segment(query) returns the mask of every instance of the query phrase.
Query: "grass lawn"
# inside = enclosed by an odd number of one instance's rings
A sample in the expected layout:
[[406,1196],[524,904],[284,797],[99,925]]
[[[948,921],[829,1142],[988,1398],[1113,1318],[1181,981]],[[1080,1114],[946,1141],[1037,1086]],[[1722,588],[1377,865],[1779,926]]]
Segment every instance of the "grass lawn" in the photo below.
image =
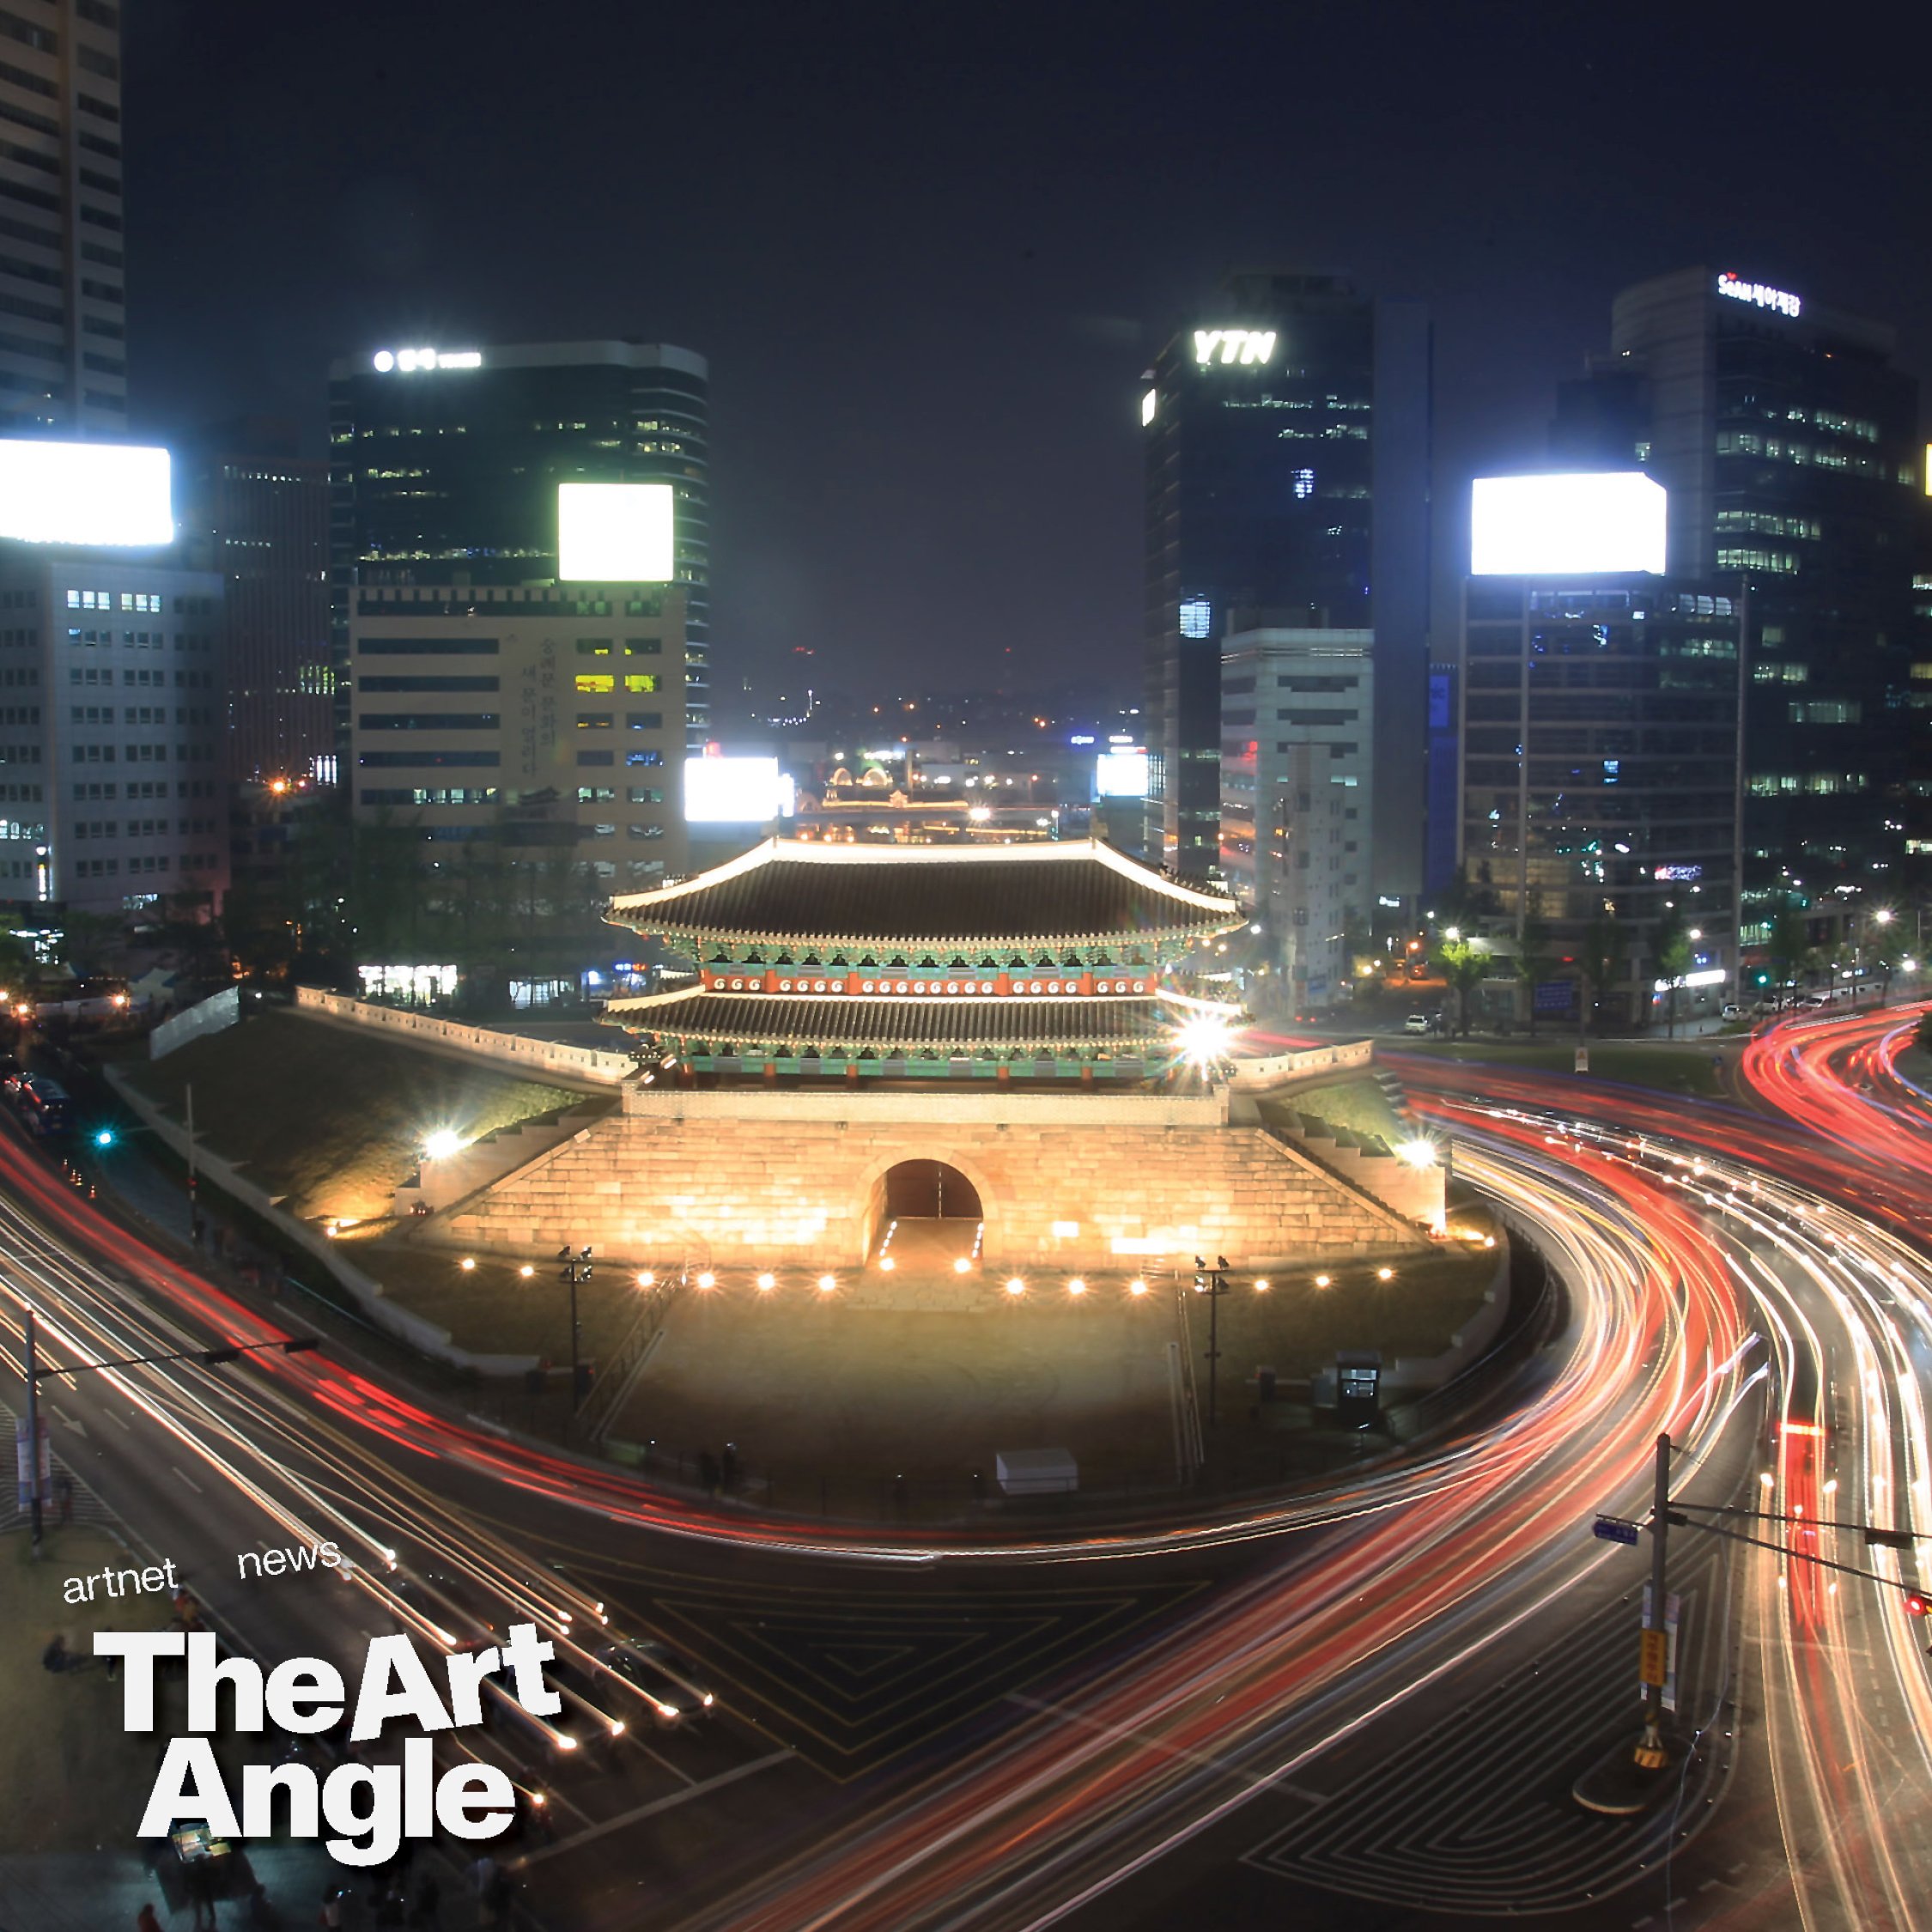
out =
[[[1589,1044],[1589,1072],[1579,1078],[1623,1083],[1699,1097],[1722,1097],[1725,1091],[1711,1063],[1713,1053],[1722,1053],[1728,1063],[1735,1060],[1740,1042],[1726,1039],[1700,1039],[1676,1044]],[[1437,1042],[1407,1038],[1390,1050],[1568,1074],[1573,1073],[1575,1042],[1568,1038],[1560,1042]]]
[[[1376,1349],[1388,1364],[1397,1356],[1425,1357],[1440,1353],[1479,1308],[1495,1273],[1496,1251],[1433,1247],[1427,1251],[1400,1250],[1367,1260],[1350,1260],[1272,1274],[1265,1293],[1254,1289],[1252,1276],[1238,1272],[1229,1276],[1229,1291],[1221,1298],[1218,1321],[1224,1388],[1252,1376],[1257,1365],[1272,1366],[1283,1380],[1301,1380],[1333,1364],[1337,1350]],[[1205,1297],[1190,1303],[1189,1316],[1197,1353],[1206,1347],[1208,1312]],[[1377,1278],[1382,1267],[1391,1271],[1388,1282]],[[1315,1284],[1322,1273],[1329,1279],[1326,1289]]]
[[192,1084],[197,1139],[228,1160],[246,1163],[244,1172],[301,1218],[341,1215],[361,1220],[388,1214],[393,1189],[413,1172],[424,1134],[447,1126],[473,1139],[495,1129],[580,1103],[588,1095],[295,1013],[270,1011],[155,1061],[131,1059],[119,1063],[132,1084],[179,1119],[185,1114],[184,1089]]
[[[376,1279],[396,1303],[447,1330],[457,1346],[483,1353],[534,1354],[563,1365],[570,1359],[569,1290],[561,1281],[553,1251],[507,1259],[485,1253],[476,1255],[474,1269],[462,1269],[463,1251],[393,1237],[361,1241],[348,1236],[339,1242],[344,1259]],[[593,1361],[609,1353],[635,1319],[639,1295],[634,1273],[598,1263],[590,1281],[577,1289],[582,1355]],[[526,1280],[517,1271],[526,1262],[536,1270]]]
[[66,1606],[61,1589],[68,1576],[143,1564],[112,1538],[90,1526],[71,1525],[47,1531],[43,1560],[33,1563],[25,1528],[0,1540],[0,1629],[6,1632],[6,1718],[0,1736],[0,1852],[83,1851],[129,1843],[152,1783],[156,1740],[122,1729],[121,1690],[100,1666],[55,1674],[42,1668],[41,1654],[56,1632],[64,1635],[70,1652],[89,1656],[94,1631],[160,1629],[170,1619],[167,1594]]
[[1353,1133],[1376,1137],[1391,1144],[1406,1139],[1415,1131],[1413,1125],[1404,1122],[1376,1080],[1360,1078],[1295,1087],[1261,1101],[1263,1116],[1291,1111],[1314,1116],[1332,1127]]

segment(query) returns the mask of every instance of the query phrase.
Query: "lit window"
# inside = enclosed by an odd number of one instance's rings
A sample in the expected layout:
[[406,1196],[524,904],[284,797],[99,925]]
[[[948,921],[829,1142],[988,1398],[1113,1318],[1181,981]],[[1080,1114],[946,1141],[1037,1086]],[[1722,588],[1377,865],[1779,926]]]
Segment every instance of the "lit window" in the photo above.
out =
[[610,694],[615,690],[615,677],[613,674],[576,674],[574,681],[575,690],[581,694]]
[[1206,639],[1211,635],[1212,611],[1210,600],[1202,598],[1183,599],[1179,605],[1179,630],[1182,636],[1192,639]]

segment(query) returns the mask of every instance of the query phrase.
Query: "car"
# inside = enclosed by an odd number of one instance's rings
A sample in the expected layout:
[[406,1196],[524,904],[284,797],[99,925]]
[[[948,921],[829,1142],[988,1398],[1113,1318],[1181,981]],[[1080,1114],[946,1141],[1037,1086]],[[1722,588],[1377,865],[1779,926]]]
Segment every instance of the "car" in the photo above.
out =
[[1421,1013],[1410,1013],[1404,1021],[1404,1032],[1408,1035],[1426,1035],[1432,1030],[1432,1023],[1430,1016]]
[[1745,1008],[1738,1002],[1726,1002],[1721,1009],[1721,1018],[1728,1021],[1745,1018]]

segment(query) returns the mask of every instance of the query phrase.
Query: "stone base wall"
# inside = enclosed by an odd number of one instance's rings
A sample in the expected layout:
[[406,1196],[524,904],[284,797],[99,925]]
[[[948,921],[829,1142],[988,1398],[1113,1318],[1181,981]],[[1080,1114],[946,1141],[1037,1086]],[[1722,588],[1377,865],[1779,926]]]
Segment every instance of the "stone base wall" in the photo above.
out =
[[590,1243],[611,1260],[670,1266],[685,1258],[719,1267],[854,1267],[868,1257],[880,1232],[886,1170],[908,1158],[947,1162],[975,1185],[983,1206],[985,1264],[996,1267],[1042,1263],[1086,1269],[1134,1267],[1142,1259],[1224,1253],[1244,1269],[1396,1246],[1427,1238],[1415,1225],[1255,1129],[1227,1126],[1009,1121],[871,1121],[848,1102],[848,1120],[627,1115],[599,1123],[426,1228],[428,1236],[472,1248],[546,1255],[566,1243]]

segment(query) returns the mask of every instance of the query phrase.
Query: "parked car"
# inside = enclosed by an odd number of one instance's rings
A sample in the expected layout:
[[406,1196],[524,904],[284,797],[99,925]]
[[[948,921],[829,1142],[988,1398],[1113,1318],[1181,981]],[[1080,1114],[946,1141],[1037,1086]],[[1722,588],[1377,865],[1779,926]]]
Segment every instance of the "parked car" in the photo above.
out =
[[15,1103],[27,1131],[40,1138],[50,1138],[69,1131],[72,1123],[72,1103],[67,1092],[58,1082],[40,1074],[21,1076],[15,1091]]
[[1428,1035],[1432,1030],[1432,1023],[1430,1016],[1421,1013],[1410,1013],[1404,1021],[1404,1032],[1408,1035]]
[[1745,1018],[1745,1009],[1739,1002],[1726,1002],[1721,1009],[1721,1018],[1727,1021]]

